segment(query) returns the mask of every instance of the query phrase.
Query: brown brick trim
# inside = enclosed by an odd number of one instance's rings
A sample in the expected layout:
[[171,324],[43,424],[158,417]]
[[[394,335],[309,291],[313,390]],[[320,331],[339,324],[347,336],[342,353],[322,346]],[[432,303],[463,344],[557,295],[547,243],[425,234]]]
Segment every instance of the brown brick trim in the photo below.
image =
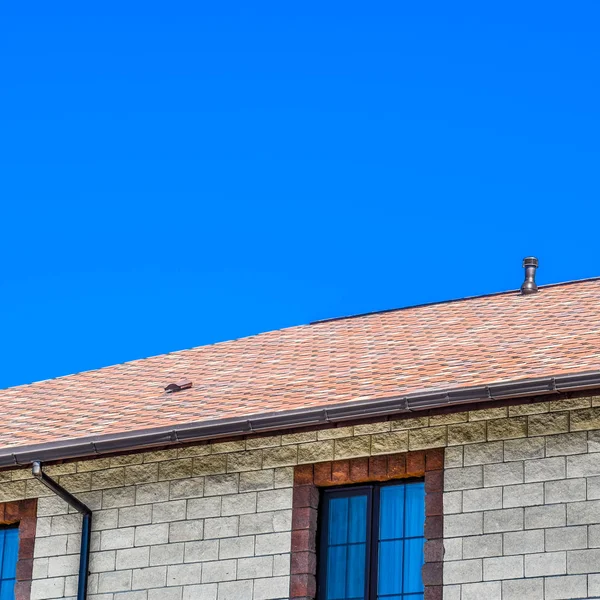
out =
[[29,600],[30,596],[33,565],[33,556],[37,516],[37,499],[28,499],[28,500],[0,503],[0,525],[19,524],[19,547],[16,573],[15,600]]
[[293,499],[290,598],[296,600],[314,600],[316,596],[317,578],[317,515],[319,500],[319,487],[390,480],[411,477],[424,477],[426,498],[425,543],[425,564],[422,571],[425,588],[424,600],[442,600],[443,534],[443,480],[444,448],[430,450],[302,465],[295,467]]

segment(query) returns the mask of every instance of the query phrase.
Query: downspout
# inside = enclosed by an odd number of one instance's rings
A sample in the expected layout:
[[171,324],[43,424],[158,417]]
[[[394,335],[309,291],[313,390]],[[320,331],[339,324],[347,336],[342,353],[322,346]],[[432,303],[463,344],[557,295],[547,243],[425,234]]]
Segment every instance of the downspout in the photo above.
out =
[[38,460],[32,463],[32,475],[58,496],[83,515],[81,537],[77,600],[86,600],[89,570],[90,546],[92,515],[92,511],[84,504],[42,471],[42,465]]

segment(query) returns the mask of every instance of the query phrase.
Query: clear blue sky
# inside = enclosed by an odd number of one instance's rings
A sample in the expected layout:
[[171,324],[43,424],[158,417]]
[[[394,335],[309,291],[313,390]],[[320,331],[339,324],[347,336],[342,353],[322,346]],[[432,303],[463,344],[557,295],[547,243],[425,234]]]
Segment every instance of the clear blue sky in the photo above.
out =
[[600,189],[600,4],[593,0],[577,2],[339,2],[155,1],[51,2],[5,2],[0,9],[0,313],[1,317],[0,388],[329,317],[517,288],[522,281],[521,258],[531,253],[540,257],[539,282],[546,283],[600,275],[598,228]]

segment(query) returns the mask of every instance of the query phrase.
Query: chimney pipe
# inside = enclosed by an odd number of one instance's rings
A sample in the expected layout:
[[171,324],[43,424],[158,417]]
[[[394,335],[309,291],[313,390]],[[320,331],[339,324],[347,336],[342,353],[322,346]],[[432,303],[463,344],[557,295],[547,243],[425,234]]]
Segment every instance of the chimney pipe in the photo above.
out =
[[523,266],[525,269],[525,280],[520,289],[522,295],[534,294],[537,293],[538,289],[535,279],[536,271],[539,263],[537,257],[527,257],[523,259]]

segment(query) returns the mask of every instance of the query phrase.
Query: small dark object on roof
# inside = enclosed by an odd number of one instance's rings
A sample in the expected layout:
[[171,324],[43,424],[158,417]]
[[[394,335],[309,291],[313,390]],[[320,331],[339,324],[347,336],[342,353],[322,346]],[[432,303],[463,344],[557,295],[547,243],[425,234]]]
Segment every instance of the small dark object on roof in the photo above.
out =
[[188,379],[184,378],[174,383],[167,385],[164,389],[166,393],[172,393],[191,388],[193,382]]

